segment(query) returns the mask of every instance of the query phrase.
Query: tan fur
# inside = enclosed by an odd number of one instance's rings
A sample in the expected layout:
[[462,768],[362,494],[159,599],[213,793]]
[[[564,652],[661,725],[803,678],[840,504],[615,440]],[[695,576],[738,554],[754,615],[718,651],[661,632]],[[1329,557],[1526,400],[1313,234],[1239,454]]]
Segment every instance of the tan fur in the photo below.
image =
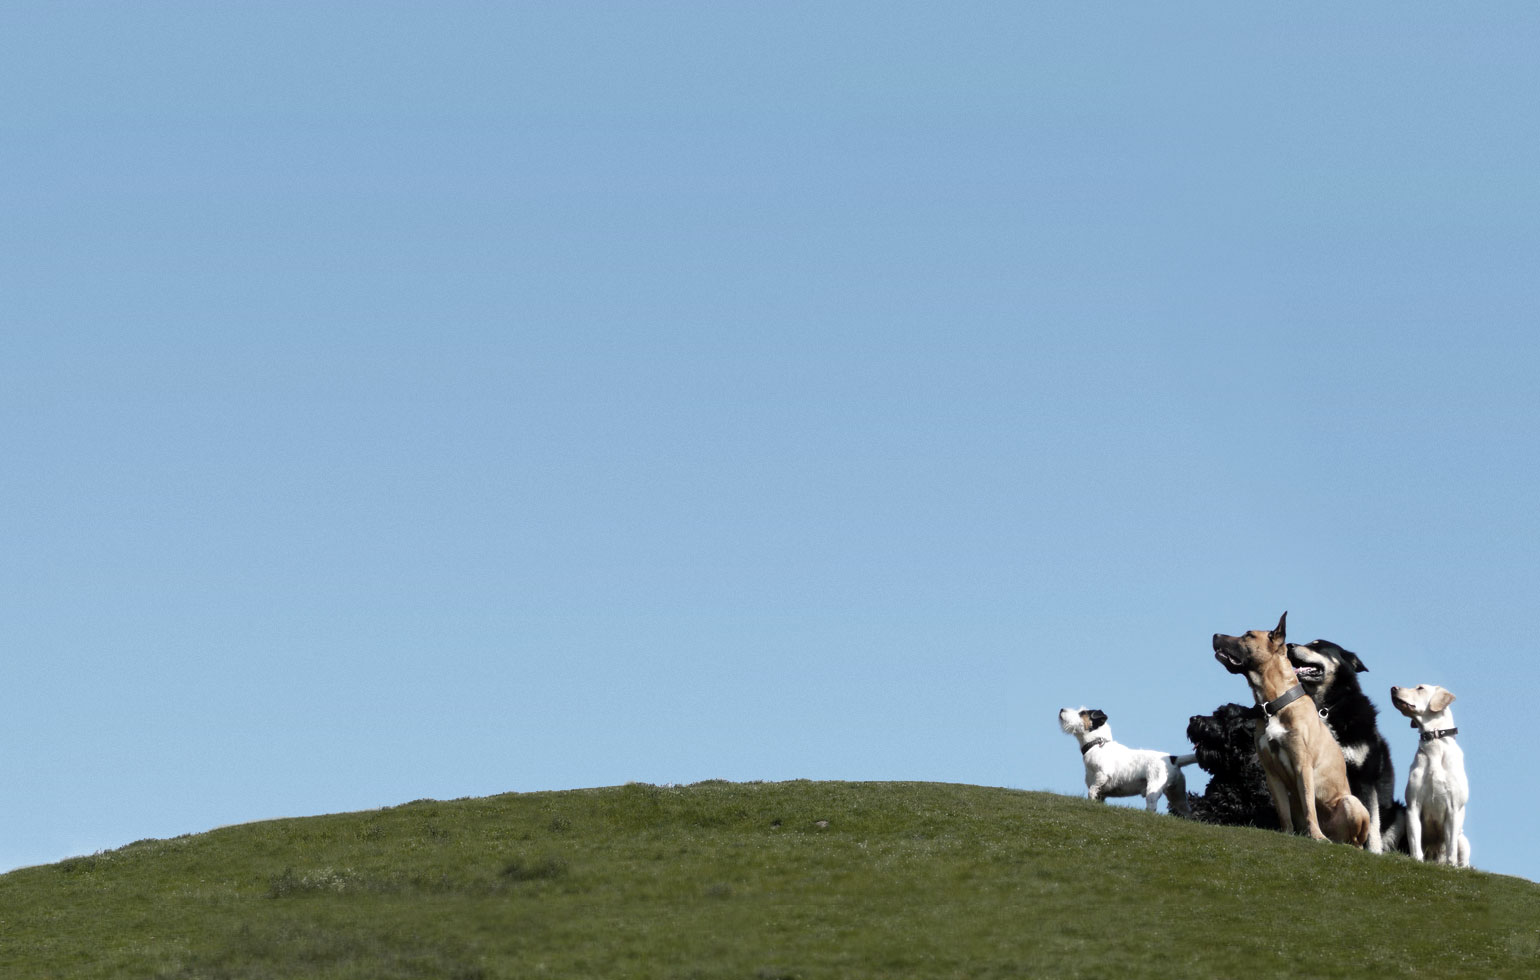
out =
[[[1370,820],[1366,808],[1351,794],[1342,750],[1306,696],[1281,709],[1273,718],[1259,718],[1256,724],[1257,751],[1284,832],[1303,828],[1312,838],[1363,846],[1368,837]],[[1259,703],[1279,698],[1298,682],[1286,655],[1285,615],[1273,631],[1252,630],[1240,636],[1214,635],[1215,656],[1233,672],[1245,674]]]

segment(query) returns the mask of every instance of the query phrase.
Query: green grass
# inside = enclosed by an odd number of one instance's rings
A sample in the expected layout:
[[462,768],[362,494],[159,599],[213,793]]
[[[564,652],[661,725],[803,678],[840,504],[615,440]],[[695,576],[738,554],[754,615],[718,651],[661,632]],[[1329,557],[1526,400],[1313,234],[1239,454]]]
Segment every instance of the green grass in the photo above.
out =
[[610,978],[1221,977],[1534,977],[1540,970],[1540,886],[1520,879],[1423,865],[1262,831],[1212,827],[1049,794],[931,783],[707,783],[681,788],[642,785],[443,802],[421,801],[387,810],[250,824],[172,840],[141,841],[118,850],[0,875],[0,977],[149,978],[192,980],[598,977]]

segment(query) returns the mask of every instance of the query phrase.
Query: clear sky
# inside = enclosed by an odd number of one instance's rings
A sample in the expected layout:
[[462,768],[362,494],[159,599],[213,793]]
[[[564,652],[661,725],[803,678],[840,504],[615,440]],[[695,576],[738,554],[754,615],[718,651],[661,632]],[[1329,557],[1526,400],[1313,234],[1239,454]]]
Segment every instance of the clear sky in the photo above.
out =
[[1467,826],[1477,867],[1540,879],[1534,817],[1540,322],[1540,16],[1534,5],[934,4],[561,4],[6,3],[0,10],[0,637],[0,868],[253,820],[491,793],[699,779],[941,780],[1082,793],[1080,757],[1054,720],[1061,705],[1102,707],[1127,744],[1182,751],[1187,716],[1248,695],[1211,657],[1209,635],[1271,626],[1287,608],[1293,639],[1331,638],[1363,656],[1402,787],[1416,737],[1387,704],[1390,684],[1440,683],[1453,690],[1474,795]]

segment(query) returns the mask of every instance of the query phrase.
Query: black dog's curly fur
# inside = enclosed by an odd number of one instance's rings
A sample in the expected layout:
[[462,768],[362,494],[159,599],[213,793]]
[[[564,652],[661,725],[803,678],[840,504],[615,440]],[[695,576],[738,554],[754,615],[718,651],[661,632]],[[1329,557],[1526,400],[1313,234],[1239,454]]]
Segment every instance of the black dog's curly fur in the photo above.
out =
[[1194,746],[1199,766],[1212,777],[1202,796],[1189,793],[1189,801],[1194,819],[1215,824],[1251,826],[1267,829],[1279,829],[1280,825],[1255,748],[1255,721],[1251,715],[1253,709],[1233,702],[1219,706],[1211,715],[1195,715],[1190,718],[1187,735]]

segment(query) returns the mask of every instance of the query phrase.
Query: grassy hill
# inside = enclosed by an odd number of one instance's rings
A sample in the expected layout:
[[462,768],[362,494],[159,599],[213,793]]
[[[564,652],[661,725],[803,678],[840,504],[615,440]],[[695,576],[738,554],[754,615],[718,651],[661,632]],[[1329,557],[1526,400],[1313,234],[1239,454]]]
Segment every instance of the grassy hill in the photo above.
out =
[[190,980],[597,977],[695,978],[1134,977],[1534,977],[1540,970],[1540,887],[1521,879],[1434,867],[1262,831],[1212,827],[1051,794],[929,783],[708,783],[679,788],[646,785],[411,804],[379,811],[257,823],[171,840],[142,841],[114,851],[0,875],[0,976]]

